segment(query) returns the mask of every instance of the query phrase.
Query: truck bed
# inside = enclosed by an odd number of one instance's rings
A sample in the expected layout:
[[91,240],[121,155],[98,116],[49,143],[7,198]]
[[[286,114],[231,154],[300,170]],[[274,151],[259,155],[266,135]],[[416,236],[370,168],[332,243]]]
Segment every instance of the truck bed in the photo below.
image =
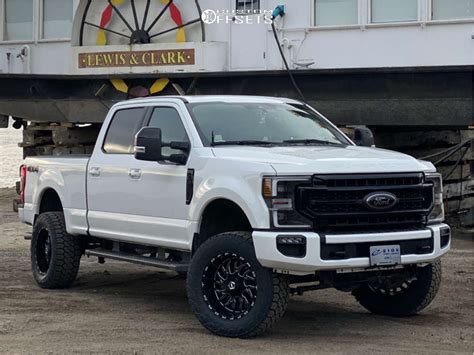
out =
[[39,204],[45,194],[49,194],[48,198],[55,199],[57,194],[62,204],[68,232],[72,234],[82,234],[87,232],[87,224],[86,177],[87,167],[90,155],[70,155],[62,157],[49,156],[33,157],[26,158],[24,163],[27,167],[26,179],[25,200],[24,207],[20,216],[21,220],[29,224],[33,224],[35,215],[39,214],[40,210],[47,207]]

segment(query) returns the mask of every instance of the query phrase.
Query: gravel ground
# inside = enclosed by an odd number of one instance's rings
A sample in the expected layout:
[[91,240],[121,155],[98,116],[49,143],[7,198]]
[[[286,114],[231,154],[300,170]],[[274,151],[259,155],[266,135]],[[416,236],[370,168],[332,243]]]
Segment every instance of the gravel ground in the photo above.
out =
[[240,353],[313,353],[318,352],[363,353],[369,352],[382,353],[474,353],[474,245],[472,236],[458,234],[453,242],[453,249],[444,259],[444,278],[440,292],[431,306],[420,315],[404,319],[370,315],[356,303],[351,295],[333,290],[318,291],[292,297],[286,316],[271,332],[257,338],[248,340],[220,338],[212,335],[201,326],[191,312],[187,302],[183,280],[173,274],[155,269],[116,262],[100,265],[93,259],[83,258],[78,279],[73,288],[68,290],[50,291],[38,289],[31,275],[29,261],[29,242],[22,237],[30,228],[19,223],[15,213],[11,212],[12,189],[0,189],[0,352],[7,353]]

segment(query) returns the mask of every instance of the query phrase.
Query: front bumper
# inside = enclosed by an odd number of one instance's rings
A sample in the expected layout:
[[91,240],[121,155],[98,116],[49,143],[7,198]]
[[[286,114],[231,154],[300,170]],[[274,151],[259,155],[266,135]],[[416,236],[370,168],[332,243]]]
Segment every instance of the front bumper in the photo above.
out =
[[[429,226],[421,230],[379,233],[346,234],[322,235],[314,232],[302,231],[254,231],[252,235],[257,258],[263,266],[282,272],[299,274],[304,273],[310,273],[320,270],[328,270],[370,268],[369,257],[356,257],[342,258],[338,260],[330,260],[322,257],[322,247],[349,244],[356,245],[369,243],[391,245],[399,242],[427,240],[432,238],[432,250],[428,253],[421,254],[413,253],[406,254],[402,253],[401,260],[401,265],[427,263],[436,260],[450,250],[451,237],[445,245],[441,246],[441,231],[449,227],[445,224],[438,224]],[[287,236],[304,236],[306,240],[306,254],[301,257],[291,257],[285,255],[277,249],[277,237],[285,237]]]

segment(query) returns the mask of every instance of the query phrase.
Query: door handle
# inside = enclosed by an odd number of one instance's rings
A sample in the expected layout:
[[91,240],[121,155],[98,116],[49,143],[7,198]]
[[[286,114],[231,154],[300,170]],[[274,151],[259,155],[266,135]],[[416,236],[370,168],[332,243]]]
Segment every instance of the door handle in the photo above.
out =
[[100,168],[98,167],[91,167],[89,170],[89,172],[90,176],[95,177],[99,177],[100,175]]
[[141,177],[142,171],[141,169],[130,169],[128,174],[130,178],[135,179],[139,179]]

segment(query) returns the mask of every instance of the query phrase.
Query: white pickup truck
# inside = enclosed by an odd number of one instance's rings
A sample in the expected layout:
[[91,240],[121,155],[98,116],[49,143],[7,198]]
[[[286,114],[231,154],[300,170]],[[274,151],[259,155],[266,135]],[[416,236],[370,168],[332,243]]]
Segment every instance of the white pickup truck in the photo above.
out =
[[440,257],[450,250],[451,229],[443,222],[444,215],[441,178],[432,164],[400,153],[374,148],[372,136],[362,129],[355,131],[360,147],[310,106],[291,99],[238,96],[183,96],[139,99],[115,104],[106,117],[92,156],[43,157],[27,158],[21,169],[19,216],[23,222],[33,225],[31,240],[31,258],[34,278],[41,288],[64,288],[72,285],[78,273],[81,256],[96,256],[101,264],[109,258],[169,269],[187,275],[187,293],[192,308],[200,322],[214,334],[233,337],[251,337],[268,329],[283,315],[290,294],[331,287],[352,293],[360,304],[373,313],[400,316],[413,315],[428,306],[437,293],[441,278]]

